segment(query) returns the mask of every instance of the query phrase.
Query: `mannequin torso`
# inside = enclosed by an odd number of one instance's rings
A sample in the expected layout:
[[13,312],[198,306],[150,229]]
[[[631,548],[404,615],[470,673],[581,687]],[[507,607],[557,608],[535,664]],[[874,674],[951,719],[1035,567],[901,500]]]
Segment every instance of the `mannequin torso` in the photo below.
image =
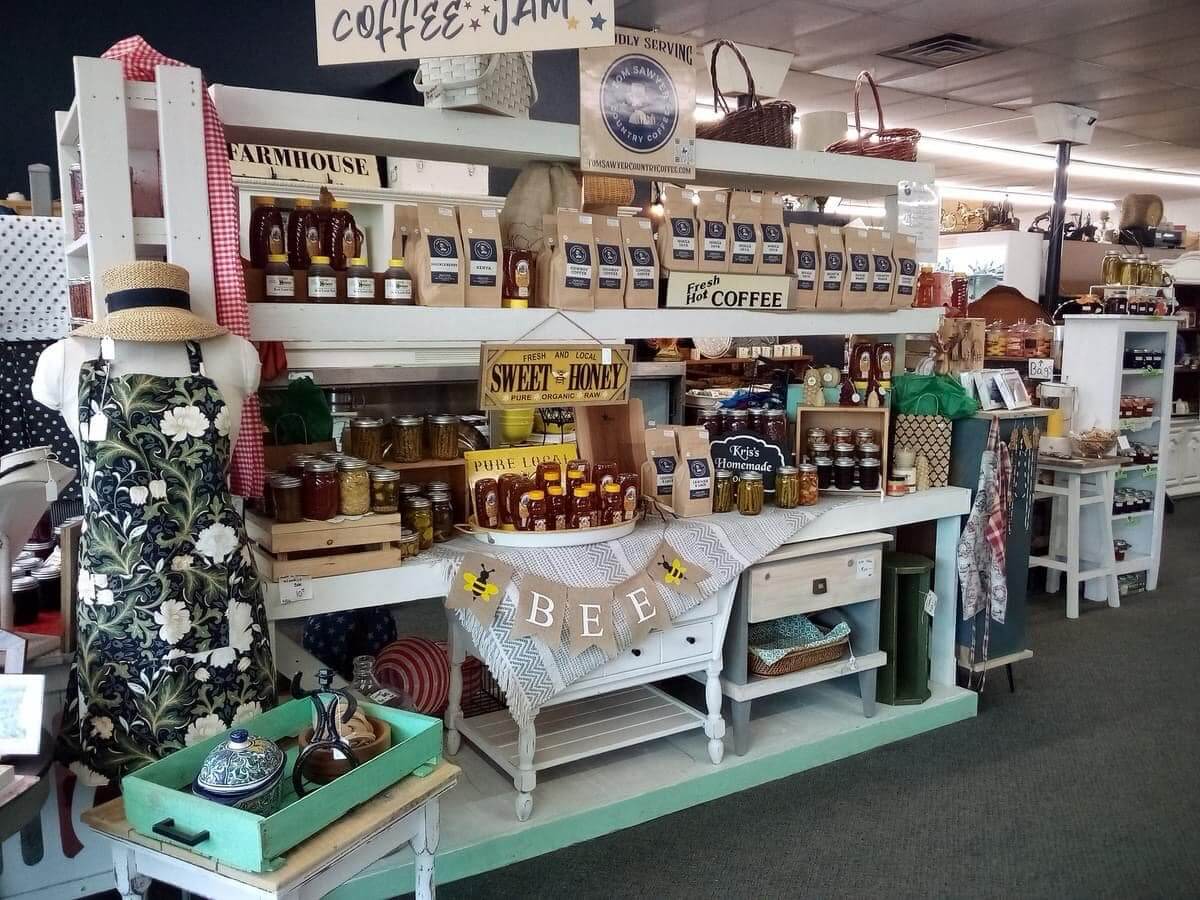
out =
[[[98,358],[101,341],[90,338],[68,337],[48,347],[39,358],[32,385],[32,396],[40,403],[61,413],[72,434],[79,440],[78,392],[80,368],[85,361]],[[246,396],[258,389],[261,365],[253,345],[240,337],[230,334],[201,342],[205,373],[216,385],[229,409],[231,446],[236,442],[240,426],[242,405]],[[189,374],[188,358],[184,343],[154,343],[117,341],[111,369],[114,376],[145,374],[173,377]]]

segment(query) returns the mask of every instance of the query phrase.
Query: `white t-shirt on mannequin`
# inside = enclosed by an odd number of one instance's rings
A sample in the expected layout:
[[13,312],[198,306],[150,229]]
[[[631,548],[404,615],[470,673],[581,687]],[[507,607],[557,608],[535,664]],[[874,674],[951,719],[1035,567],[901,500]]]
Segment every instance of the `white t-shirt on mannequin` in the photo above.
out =
[[[71,432],[79,442],[78,391],[80,370],[83,362],[99,357],[100,341],[92,338],[68,337],[48,347],[39,358],[32,384],[32,396],[40,403],[61,413]],[[229,409],[231,448],[238,438],[244,398],[258,389],[261,367],[257,352],[251,343],[238,336],[230,334],[199,342],[206,375],[214,381]],[[185,344],[116,341],[111,366],[112,376],[145,374],[168,377],[187,376],[191,371]]]

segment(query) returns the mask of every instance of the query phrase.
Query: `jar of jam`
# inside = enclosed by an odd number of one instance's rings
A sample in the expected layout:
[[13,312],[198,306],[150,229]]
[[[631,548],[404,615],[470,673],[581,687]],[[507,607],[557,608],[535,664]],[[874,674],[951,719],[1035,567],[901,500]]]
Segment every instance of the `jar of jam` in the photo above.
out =
[[764,411],[762,436],[768,441],[781,445],[786,444],[788,424],[785,411],[781,409],[769,409]]
[[503,306],[519,306],[522,300],[526,306],[532,298],[532,287],[534,283],[536,265],[533,250],[509,248],[504,250],[503,255],[504,266],[502,290]]
[[601,489],[600,525],[612,525],[619,524],[624,521],[622,492],[620,484],[614,480],[604,484]]
[[879,489],[881,468],[879,458],[863,458],[859,464],[859,487],[865,491],[875,491]]
[[331,520],[337,517],[339,512],[339,493],[336,466],[332,463],[322,460],[312,459],[305,464],[302,486],[302,510],[304,518],[312,520],[323,521]]
[[[262,496],[255,505],[257,509],[263,516],[274,519],[275,517],[275,509],[274,492],[271,485],[272,479],[280,473],[272,470],[266,470],[264,473],[264,484]],[[56,533],[61,534],[56,528]]]
[[286,301],[295,299],[295,282],[293,272],[289,265],[285,254],[272,254],[268,258],[265,270],[265,278],[264,295],[267,300],[276,301]]
[[748,433],[756,435],[763,436],[764,430],[764,410],[760,408],[747,409],[747,421]]
[[858,459],[860,463],[868,459],[874,459],[877,463],[881,463],[881,448],[878,444],[872,443],[863,443],[858,446]]
[[473,493],[475,516],[475,522],[479,527],[496,529],[501,526],[500,515],[499,490],[498,482],[494,479],[488,478],[482,478],[475,482]]
[[527,476],[522,475],[511,489],[510,498],[512,523],[518,531],[530,531],[529,510],[528,504],[530,493],[537,489],[535,481]]
[[419,537],[415,531],[406,527],[402,527],[400,534],[400,539],[397,543],[401,551],[401,560],[412,558],[418,555],[420,551]]
[[575,488],[589,481],[590,466],[588,461],[584,459],[569,460],[566,464],[566,485],[567,490],[572,492],[572,497]]
[[764,489],[762,473],[754,471],[745,471],[740,474],[737,489],[737,503],[739,514],[746,516],[753,516],[761,513],[764,500]]
[[301,496],[301,479],[287,474],[279,474],[271,478],[269,489],[274,501],[275,521],[281,524],[289,524],[301,521],[304,517]]
[[346,279],[346,288],[347,298],[353,303],[375,303],[375,280],[370,268],[366,257],[354,257],[349,262]]
[[854,443],[859,447],[865,444],[876,444],[876,433],[874,429],[868,428],[859,428],[854,433]]
[[749,429],[749,414],[747,410],[741,409],[726,410],[723,421],[724,422],[723,435],[735,435],[748,433]]
[[835,445],[839,443],[853,443],[853,432],[850,428],[844,427],[836,427],[830,431],[830,442]]
[[852,490],[854,486],[856,465],[855,460],[851,457],[842,457],[833,461],[833,484],[839,490]]
[[285,468],[286,473],[294,477],[301,478],[304,472],[305,466],[308,462],[317,458],[314,454],[297,454],[291,457]]
[[819,441],[809,445],[809,458],[814,461],[821,457],[828,457],[832,459],[832,446],[827,442],[823,441]]
[[350,260],[360,255],[363,239],[362,233],[356,226],[347,201],[333,200],[330,205],[325,226],[322,235],[321,253],[329,257],[333,268],[339,271],[345,270]]
[[371,512],[378,514],[397,513],[399,508],[399,495],[400,473],[393,470],[378,468],[370,469]]
[[849,459],[853,462],[856,455],[856,448],[852,443],[844,442],[839,442],[834,445],[833,450],[833,457],[835,462],[840,459]]
[[623,521],[633,521],[637,516],[640,503],[640,475],[636,473],[619,473],[617,479],[622,491],[622,514]]
[[352,451],[355,456],[373,465],[379,465],[383,460],[383,422],[382,418],[366,417],[361,417],[350,420],[348,427],[350,432]]
[[37,580],[31,576],[20,576],[12,579],[11,585],[12,593],[13,626],[28,625],[37,621],[40,608],[40,592]]
[[800,505],[800,491],[799,468],[791,466],[784,466],[777,469],[775,481],[775,506],[782,509],[791,509]]
[[535,480],[539,489],[544,491],[552,484],[561,484],[562,480],[562,469],[560,464],[555,461],[544,461],[537,464]]
[[410,415],[394,416],[390,421],[390,458],[397,463],[419,463],[424,457],[424,424],[421,417]]
[[390,305],[414,305],[413,280],[405,265],[405,259],[401,257],[389,259],[389,266],[383,277],[383,301]]
[[433,546],[434,537],[432,503],[429,499],[421,496],[412,496],[405,501],[402,511],[402,521],[405,526],[412,529],[417,535],[419,543],[419,549],[423,551]]
[[437,480],[432,480],[425,483],[424,495],[428,495],[432,493],[450,493],[450,486],[448,482]]
[[438,543],[450,541],[454,535],[454,513],[452,501],[449,492],[435,491],[428,491],[428,499],[431,504],[433,535],[433,540]]
[[251,267],[264,270],[271,255],[286,254],[283,219],[274,197],[252,196],[250,200],[252,210],[249,221],[248,234],[249,251]]
[[370,478],[365,460],[349,457],[345,457],[337,465],[338,473],[339,511],[342,516],[357,518],[370,512]]
[[337,281],[328,256],[318,255],[312,257],[310,266],[308,268],[307,285],[308,299],[315,302],[333,301],[337,299]]
[[593,468],[591,481],[596,484],[602,493],[604,488],[615,481],[618,473],[618,463],[610,461],[602,461],[596,463]]
[[549,507],[545,491],[536,489],[529,492],[528,497],[528,531],[543,532],[553,529]]
[[705,427],[708,431],[710,440],[714,439],[720,436],[721,429],[720,427],[721,417],[717,410],[707,408],[701,408],[696,411],[694,418],[694,424],[698,426]]
[[514,526],[514,521],[512,515],[512,496],[516,487],[523,477],[520,473],[503,473],[498,480],[498,492],[497,496],[499,507],[499,515],[501,526]]
[[827,443],[827,433],[824,428],[816,427],[812,427],[806,430],[806,444],[811,449],[814,444]]
[[550,485],[546,490],[549,513],[549,521],[551,530],[566,530],[569,525],[568,508],[567,499],[564,489],[561,485]]
[[819,498],[819,473],[816,464],[804,463],[798,466],[799,486],[799,506],[806,506],[817,505]]
[[582,487],[576,487],[573,491],[569,527],[575,529],[582,529],[594,527],[598,524],[596,513],[593,493]]
[[458,439],[459,421],[457,416],[445,414],[428,416],[429,428],[429,447],[431,458],[442,460],[450,460],[457,459],[459,455]]
[[288,217],[286,229],[288,263],[293,270],[304,270],[310,267],[313,255],[320,254],[320,235],[319,220],[314,209],[312,200],[305,198],[297,198]]
[[735,473],[728,469],[717,469],[715,473],[715,484],[713,498],[713,513],[720,513],[731,512],[734,506],[736,494],[736,484]]

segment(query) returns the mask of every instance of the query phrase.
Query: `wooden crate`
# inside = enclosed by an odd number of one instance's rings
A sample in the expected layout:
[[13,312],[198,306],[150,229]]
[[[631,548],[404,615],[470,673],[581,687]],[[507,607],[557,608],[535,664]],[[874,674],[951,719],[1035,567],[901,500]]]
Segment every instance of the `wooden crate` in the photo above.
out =
[[576,408],[576,445],[579,457],[594,463],[600,461],[616,461],[620,472],[639,472],[645,459],[645,422],[642,401],[638,398],[631,398],[627,404],[606,405]]
[[796,411],[795,440],[796,460],[801,459],[806,452],[804,434],[808,428],[817,427],[824,428],[827,432],[836,427],[847,427],[853,429],[869,427],[878,432],[881,451],[880,487],[878,491],[865,491],[858,488],[846,492],[832,488],[822,491],[833,495],[883,495],[889,471],[890,440],[889,436],[890,410],[884,406],[879,408],[830,406],[824,407],[797,406]]
[[391,568],[401,565],[402,553],[398,544],[402,527],[400,514],[372,514],[361,518],[336,521],[303,521],[284,525],[253,511],[247,511],[245,518],[247,535],[259,548],[260,575],[271,582],[288,575],[326,576]]
[[312,706],[309,700],[292,700],[241,724],[252,733],[278,742],[287,754],[284,773],[284,798],[280,810],[267,817],[209,801],[187,791],[210,749],[227,738],[227,732],[182,749],[144,767],[122,779],[125,813],[130,824],[140,833],[159,841],[164,839],[153,831],[155,825],[171,818],[177,831],[205,837],[188,850],[246,871],[263,872],[279,867],[284,854],[352,809],[412,773],[421,774],[439,762],[442,750],[442,722],[436,718],[368,703],[358,704],[369,716],[388,722],[392,735],[392,748],[301,798],[296,797],[290,777],[297,753],[296,736],[312,722]]

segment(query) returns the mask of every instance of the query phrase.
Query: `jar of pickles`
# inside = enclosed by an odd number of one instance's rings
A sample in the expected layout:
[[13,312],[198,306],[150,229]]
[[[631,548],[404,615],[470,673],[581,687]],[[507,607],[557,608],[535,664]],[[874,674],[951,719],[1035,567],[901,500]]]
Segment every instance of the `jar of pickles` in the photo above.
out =
[[433,459],[446,460],[452,460],[458,458],[459,453],[458,442],[459,421],[457,416],[445,414],[428,416],[429,445],[430,455]]
[[371,469],[370,474],[371,512],[378,514],[398,513],[399,499],[400,472],[386,469]]
[[335,519],[339,513],[338,480],[335,464],[322,460],[311,459],[305,465],[301,493],[303,517],[310,520],[325,521]]
[[410,415],[394,416],[390,421],[390,459],[399,463],[419,463],[424,457],[424,424],[421,417]]
[[441,543],[451,540],[454,535],[454,513],[452,501],[449,492],[437,492],[429,491],[428,496],[431,507],[433,535],[434,542]]
[[403,524],[414,531],[418,538],[420,551],[426,550],[432,547],[434,539],[432,504],[429,499],[419,496],[414,496],[407,499],[403,508],[402,515]]
[[370,511],[371,499],[370,478],[365,460],[347,456],[338,462],[339,511],[341,515],[353,518],[361,517]]
[[405,527],[401,529],[398,545],[401,551],[401,560],[408,559],[417,556],[420,551],[419,537],[415,531],[410,528]]
[[818,466],[810,463],[804,463],[798,466],[799,496],[799,506],[812,506],[817,504],[819,499],[819,485]]
[[745,471],[740,474],[737,491],[737,503],[739,514],[746,516],[753,516],[761,513],[764,500],[764,487],[762,473],[753,471]]
[[298,522],[303,519],[301,500],[301,479],[296,477],[284,474],[279,474],[272,477],[269,488],[269,492],[273,496],[275,522],[282,524],[288,524]]
[[735,473],[728,469],[718,469],[715,473],[715,483],[713,499],[713,513],[725,513],[733,510],[736,496],[736,484]]
[[383,461],[383,420],[379,418],[369,417],[351,419],[348,426],[351,446],[349,452],[370,464],[377,465]]
[[782,466],[777,470],[775,480],[775,506],[782,509],[791,509],[797,507],[800,503],[799,469],[793,466]]

